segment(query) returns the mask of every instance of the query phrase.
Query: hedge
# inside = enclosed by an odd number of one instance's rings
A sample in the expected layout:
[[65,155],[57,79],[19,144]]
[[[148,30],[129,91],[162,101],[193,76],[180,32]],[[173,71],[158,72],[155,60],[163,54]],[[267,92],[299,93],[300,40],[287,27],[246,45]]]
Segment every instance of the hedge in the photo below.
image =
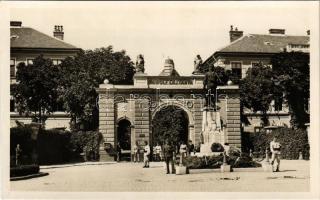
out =
[[298,159],[299,157],[299,152],[302,152],[303,158],[307,160],[309,159],[310,155],[310,148],[308,140],[308,135],[306,130],[300,129],[283,128],[279,128],[279,129],[274,130],[270,133],[268,133],[264,130],[259,133],[255,134],[252,138],[252,145],[254,149],[254,151],[260,151],[264,152],[267,147],[270,151],[269,147],[270,143],[272,140],[274,136],[278,136],[278,141],[280,142],[281,146],[281,158],[284,159]]
[[[38,138],[36,144],[38,155],[38,163],[41,165],[58,164],[70,162],[76,162],[83,161],[82,153],[84,152],[86,157],[88,157],[88,160],[97,160],[99,157],[99,145],[102,139],[102,135],[96,131],[76,131],[72,132],[59,129],[42,129],[39,131]],[[22,151],[21,154],[21,161],[22,165],[32,164],[31,160],[32,142],[30,138],[31,132],[31,128],[27,127],[17,127],[11,128],[10,133],[10,166],[15,166],[15,149],[18,143]]]
[[[195,157],[197,156],[186,157],[182,163],[190,169],[201,169],[212,168],[212,169],[216,168],[220,168],[220,167],[223,163],[223,155],[221,152],[221,154],[213,156]],[[261,167],[261,164],[252,160],[252,158],[247,154],[241,154],[240,151],[234,150],[231,149],[228,157],[227,155],[226,158],[227,164],[231,165],[232,168],[248,168],[253,167],[253,168],[257,167]]]
[[23,165],[21,166],[11,167],[10,170],[10,177],[24,176],[32,174],[36,174],[39,173],[39,165]]

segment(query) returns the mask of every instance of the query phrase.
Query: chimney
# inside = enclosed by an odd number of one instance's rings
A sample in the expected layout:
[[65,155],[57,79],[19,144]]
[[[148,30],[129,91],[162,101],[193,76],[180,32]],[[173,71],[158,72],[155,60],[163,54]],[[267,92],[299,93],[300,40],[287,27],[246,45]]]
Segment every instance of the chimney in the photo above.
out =
[[13,27],[21,27],[22,26],[22,22],[20,21],[10,21],[10,26]]
[[276,34],[279,35],[277,34],[284,35],[285,35],[285,29],[269,29],[269,34]]
[[237,26],[234,30],[233,28],[233,24],[232,26],[231,24],[229,33],[230,37],[230,42],[232,42],[243,36],[243,31],[238,31],[238,30]]
[[63,26],[59,25],[55,25],[54,28],[53,36],[58,39],[63,40],[64,38]]
[[310,36],[310,30],[307,30],[307,35]]

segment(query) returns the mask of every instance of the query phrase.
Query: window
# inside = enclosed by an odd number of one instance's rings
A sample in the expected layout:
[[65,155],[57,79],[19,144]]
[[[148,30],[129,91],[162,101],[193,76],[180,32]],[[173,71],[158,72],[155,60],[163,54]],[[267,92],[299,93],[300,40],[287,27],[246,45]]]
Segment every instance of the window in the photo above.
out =
[[253,62],[251,63],[252,67],[256,67],[260,66],[260,63],[258,62]]
[[62,63],[62,60],[60,59],[52,59],[53,65],[58,65]]
[[63,104],[63,101],[59,101],[55,103],[54,108],[54,112],[65,112],[66,111],[63,106],[64,102]]
[[10,77],[15,77],[16,71],[15,67],[16,63],[15,64],[15,59],[10,59]]
[[33,59],[27,59],[27,65],[33,65]]
[[274,103],[275,112],[276,111],[282,111],[283,97],[276,97]]
[[15,102],[13,97],[11,97],[10,100],[10,112],[14,112],[15,110]]
[[233,76],[238,79],[241,79],[242,75],[241,71],[242,65],[242,63],[240,62],[231,62],[231,68]]

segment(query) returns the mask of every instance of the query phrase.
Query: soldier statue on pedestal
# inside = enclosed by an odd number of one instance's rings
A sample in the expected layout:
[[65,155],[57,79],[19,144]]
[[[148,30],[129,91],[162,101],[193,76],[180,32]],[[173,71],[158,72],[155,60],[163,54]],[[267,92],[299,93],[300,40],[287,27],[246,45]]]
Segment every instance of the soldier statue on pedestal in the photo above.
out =
[[139,54],[137,57],[135,71],[136,69],[136,72],[144,73],[145,70],[144,65],[144,58],[142,54]]
[[213,70],[214,66],[209,66],[209,70],[205,75],[204,82],[203,80],[204,89],[207,95],[206,102],[205,106],[210,108],[214,108],[215,110],[215,100],[216,90],[218,82],[219,77],[218,76]]

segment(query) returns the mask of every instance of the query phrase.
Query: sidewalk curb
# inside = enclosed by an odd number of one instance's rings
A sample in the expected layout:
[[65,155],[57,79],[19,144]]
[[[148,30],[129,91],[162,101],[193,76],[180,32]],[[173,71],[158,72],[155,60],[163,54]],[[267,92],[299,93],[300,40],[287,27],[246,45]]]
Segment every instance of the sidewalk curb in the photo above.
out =
[[39,172],[40,173],[28,175],[24,176],[12,177],[11,176],[10,181],[13,181],[24,180],[33,178],[45,176],[49,175],[49,173]]
[[118,162],[85,162],[83,163],[68,164],[54,165],[40,166],[40,169],[46,169],[61,168],[71,167],[76,166],[80,166],[95,165],[99,165],[114,164]]

